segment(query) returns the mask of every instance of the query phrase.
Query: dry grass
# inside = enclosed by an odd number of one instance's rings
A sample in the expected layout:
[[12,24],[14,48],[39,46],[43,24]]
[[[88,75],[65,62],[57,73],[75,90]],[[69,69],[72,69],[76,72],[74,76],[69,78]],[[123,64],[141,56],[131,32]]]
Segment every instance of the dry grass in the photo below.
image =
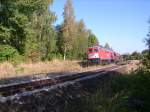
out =
[[141,65],[139,60],[133,60],[123,68],[122,68],[117,71],[123,74],[129,74],[134,71],[136,70],[141,66],[143,65]]
[[13,65],[7,62],[3,62],[5,63],[1,63],[0,66],[0,78],[10,77],[11,75],[16,73],[16,72]]
[[[85,67],[85,68],[81,66],[80,65],[77,61],[68,61],[58,60],[54,60],[52,61],[33,63],[23,63],[16,66],[14,66],[10,63],[8,62],[0,63],[0,79],[3,79],[15,77],[29,76],[33,76],[33,74],[41,74],[42,72],[42,76],[47,75],[43,73],[76,73],[88,71],[92,70],[96,70],[96,69],[105,67],[107,66],[95,66]],[[119,70],[118,72],[124,73],[128,73],[132,71],[133,70],[137,69],[139,65],[137,65],[137,62],[132,62],[134,63],[127,66],[128,67]],[[111,65],[106,65],[109,66],[113,66]]]
[[68,61],[58,60],[54,60],[50,62],[46,62],[30,63],[23,63],[16,66],[14,66],[10,63],[6,62],[0,64],[0,79],[15,77],[29,76],[30,75],[41,73],[67,73],[78,72],[76,73],[80,72],[92,70],[97,69],[98,67],[100,68],[101,66],[85,67],[84,69],[82,66],[81,67],[77,61]]

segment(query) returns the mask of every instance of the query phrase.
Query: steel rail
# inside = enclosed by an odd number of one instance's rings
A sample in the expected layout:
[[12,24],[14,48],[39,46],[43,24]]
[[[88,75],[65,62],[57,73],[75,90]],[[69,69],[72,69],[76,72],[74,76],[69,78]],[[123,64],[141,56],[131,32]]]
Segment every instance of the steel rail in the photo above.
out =
[[50,78],[38,80],[31,81],[22,83],[9,85],[3,86],[0,87],[0,95],[4,97],[21,93],[28,91],[32,91],[36,89],[41,89],[39,88],[47,87],[58,84],[63,83],[67,81],[71,81],[86,77],[92,75],[105,72],[108,71],[110,71],[118,67],[118,65],[116,65],[114,66],[108,67],[92,71],[86,72],[75,74],[69,75],[57,76],[53,78]]

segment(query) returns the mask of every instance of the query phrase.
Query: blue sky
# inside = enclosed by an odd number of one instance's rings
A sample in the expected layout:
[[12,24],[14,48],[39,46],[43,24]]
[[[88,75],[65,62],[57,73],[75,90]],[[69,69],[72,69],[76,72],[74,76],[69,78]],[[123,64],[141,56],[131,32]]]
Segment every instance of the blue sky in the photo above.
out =
[[[94,34],[98,37],[100,44],[103,45],[107,42],[113,47],[113,49],[120,53],[130,53],[134,51],[141,51],[146,48],[145,43],[143,42],[146,37],[146,35],[148,31],[148,25],[149,27],[148,21],[150,17],[150,0],[73,0],[73,4],[75,12],[76,20],[78,20],[83,19],[87,27],[88,28],[92,30]],[[53,6],[50,7],[51,10],[55,12],[57,16],[57,20],[55,24],[59,24],[62,23],[63,19],[62,15],[64,6],[66,0],[54,0]]]

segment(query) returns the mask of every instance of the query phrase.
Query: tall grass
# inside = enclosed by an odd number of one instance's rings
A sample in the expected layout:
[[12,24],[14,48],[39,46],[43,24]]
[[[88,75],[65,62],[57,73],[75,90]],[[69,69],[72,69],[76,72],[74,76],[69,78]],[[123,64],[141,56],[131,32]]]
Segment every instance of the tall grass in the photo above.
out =
[[[46,73],[75,73],[87,71],[94,70],[98,68],[107,67],[105,66],[98,66],[84,67],[80,65],[78,61],[69,61],[57,60],[54,60],[50,61],[41,62],[33,63],[22,63],[15,65],[9,62],[0,63],[0,79],[6,78],[17,77],[28,76],[32,76],[33,74]],[[112,65],[108,65],[106,66],[110,66]]]

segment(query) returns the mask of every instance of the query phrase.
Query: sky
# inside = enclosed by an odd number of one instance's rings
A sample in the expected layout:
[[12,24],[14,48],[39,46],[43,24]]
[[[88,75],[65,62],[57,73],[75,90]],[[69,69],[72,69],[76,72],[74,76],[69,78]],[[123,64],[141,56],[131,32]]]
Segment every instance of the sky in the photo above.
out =
[[[74,6],[76,20],[78,21],[81,19],[83,19],[85,23],[87,28],[92,30],[92,31],[97,37],[101,45],[105,45],[107,41],[111,47],[116,51],[122,54],[125,53],[131,53],[135,51],[136,51],[140,52],[146,48],[144,41],[144,38],[146,38],[149,26],[148,21],[150,18],[150,0],[72,0],[73,2],[73,8]],[[54,0],[54,2],[50,9],[55,12],[57,16],[57,20],[55,24],[55,25],[60,24],[61,24],[63,20],[63,16],[62,16],[64,5],[66,1],[67,0]]]

